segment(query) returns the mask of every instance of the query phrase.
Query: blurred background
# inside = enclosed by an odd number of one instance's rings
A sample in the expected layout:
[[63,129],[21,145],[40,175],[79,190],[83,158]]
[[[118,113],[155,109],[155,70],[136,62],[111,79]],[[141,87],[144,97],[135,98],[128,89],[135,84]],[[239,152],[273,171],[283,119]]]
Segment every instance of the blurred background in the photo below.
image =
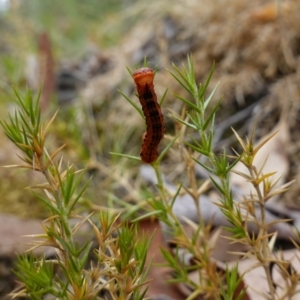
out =
[[[287,180],[296,179],[296,184],[285,194],[285,201],[292,207],[299,207],[300,121],[300,0],[256,0],[154,0],[150,1],[140,0],[77,0],[0,0],[0,119],[6,119],[15,109],[14,88],[22,94],[29,88],[37,94],[41,91],[41,105],[45,124],[58,108],[59,112],[49,134],[47,148],[49,152],[65,143],[64,160],[74,164],[78,169],[87,168],[86,178],[94,175],[85,197],[87,209],[93,210],[98,205],[106,205],[119,200],[137,202],[140,198],[138,191],[141,184],[138,174],[140,163],[109,154],[115,152],[139,156],[144,121],[127,101],[119,94],[118,89],[136,101],[134,84],[126,68],[134,69],[142,66],[145,56],[151,67],[156,68],[155,87],[159,98],[169,89],[163,108],[166,122],[166,134],[174,134],[175,126],[168,116],[169,109],[179,114],[183,105],[175,99],[174,94],[185,94],[168,72],[173,62],[180,67],[186,62],[187,55],[192,55],[195,65],[196,76],[199,82],[204,82],[214,62],[215,72],[211,83],[210,90],[219,82],[215,100],[224,97],[216,121],[217,131],[215,150],[236,146],[230,127],[234,127],[242,137],[257,123],[257,139],[266,135],[280,124],[284,124],[285,141],[281,146],[283,159],[289,163],[285,174]],[[39,175],[32,172],[0,168],[0,212],[27,218],[42,218],[47,216],[47,211],[25,187],[43,182]],[[15,148],[0,129],[0,166],[19,163]],[[173,181],[178,175],[180,161],[175,152],[170,152],[163,162],[163,169]]]

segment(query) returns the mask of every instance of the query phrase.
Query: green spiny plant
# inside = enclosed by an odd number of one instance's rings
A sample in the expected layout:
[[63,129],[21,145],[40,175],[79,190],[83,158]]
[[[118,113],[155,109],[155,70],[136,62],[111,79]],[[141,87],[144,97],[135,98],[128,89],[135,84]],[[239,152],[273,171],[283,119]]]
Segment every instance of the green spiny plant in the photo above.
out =
[[[229,238],[234,242],[239,242],[249,246],[249,251],[245,253],[236,253],[247,257],[254,258],[257,262],[253,268],[260,266],[264,269],[270,294],[262,294],[267,299],[283,299],[296,293],[295,273],[283,272],[286,284],[286,288],[282,295],[277,295],[271,273],[271,265],[275,263],[282,270],[286,270],[286,262],[282,259],[277,259],[272,252],[277,233],[268,233],[268,228],[273,225],[274,221],[268,224],[265,217],[265,205],[271,197],[284,193],[289,187],[291,183],[275,188],[276,183],[273,178],[274,173],[264,173],[263,168],[258,170],[254,163],[254,157],[261,148],[272,136],[268,137],[258,145],[254,147],[254,129],[250,138],[245,143],[237,133],[233,130],[243,150],[242,154],[236,154],[231,163],[225,149],[219,154],[214,151],[213,144],[215,129],[215,116],[222,99],[213,104],[212,100],[217,87],[213,89],[209,96],[205,96],[213,73],[214,66],[204,84],[197,84],[192,59],[188,56],[188,64],[181,69],[174,65],[174,71],[169,72],[188,94],[188,97],[175,95],[185,106],[181,115],[169,114],[177,123],[177,132],[174,137],[167,136],[170,142],[161,153],[157,161],[151,165],[155,172],[157,179],[157,188],[159,192],[159,197],[151,196],[147,203],[153,208],[135,221],[154,215],[164,224],[172,234],[171,242],[177,245],[177,250],[173,253],[162,249],[162,253],[168,266],[174,270],[172,282],[182,282],[193,288],[193,292],[187,299],[194,299],[200,295],[210,299],[243,299],[245,289],[239,290],[239,284],[242,279],[242,275],[237,280],[237,269],[226,269],[225,274],[219,271],[211,256],[214,245],[209,242],[210,236],[210,225],[204,224],[199,200],[209,185],[207,181],[199,185],[196,179],[194,166],[198,164],[208,172],[211,183],[219,193],[220,202],[217,204],[231,225],[225,228],[233,235]],[[170,193],[165,185],[160,166],[162,159],[170,148],[175,146],[179,151],[185,166],[187,185],[180,183],[177,193]],[[246,166],[250,174],[238,173],[242,177],[251,182],[256,194],[245,195],[241,202],[234,198],[230,185],[230,174],[235,166],[239,161]],[[195,223],[187,219],[179,220],[179,216],[175,215],[172,208],[178,196],[183,193],[189,194],[194,201],[199,223]],[[248,222],[255,222],[259,234],[255,236],[249,233],[247,229]],[[183,264],[182,259],[182,253],[181,248],[193,258],[193,264]],[[198,272],[198,281],[192,280],[188,274],[193,271]],[[192,234],[187,233],[182,221],[192,229]],[[124,97],[131,103],[135,103],[126,96]],[[258,206],[260,214],[254,212]],[[122,155],[131,158],[140,160],[136,157]],[[200,160],[203,156],[206,160]],[[274,222],[284,222],[284,220]]]
[[[166,261],[166,264],[174,270],[173,279],[169,282],[182,282],[193,288],[193,292],[188,299],[194,299],[200,295],[204,295],[209,299],[217,299],[225,291],[220,289],[220,284],[224,279],[224,273],[219,271],[216,263],[211,259],[211,255],[213,247],[209,243],[210,226],[204,224],[198,199],[207,188],[207,182],[199,187],[195,176],[194,167],[201,155],[206,155],[213,163],[213,167],[203,166],[207,169],[222,179],[225,196],[232,200],[230,190],[228,178],[229,172],[238,160],[237,158],[232,164],[228,165],[225,151],[220,157],[213,151],[212,144],[214,129],[214,122],[215,114],[219,106],[220,100],[207,116],[206,113],[208,106],[213,98],[216,87],[209,97],[205,99],[205,94],[209,84],[213,71],[213,67],[204,86],[198,86],[195,81],[193,64],[190,58],[188,58],[188,68],[182,72],[174,65],[175,70],[177,74],[170,72],[173,76],[188,93],[194,98],[195,103],[177,94],[177,98],[190,107],[191,111],[186,113],[186,117],[181,118],[175,114],[171,115],[175,121],[179,123],[177,134],[173,137],[167,136],[169,142],[166,147],[162,150],[157,160],[151,165],[155,172],[157,179],[157,186],[159,193],[159,198],[153,196],[148,202],[152,210],[136,220],[154,215],[168,227],[173,233],[172,242],[176,244],[178,249],[183,249],[193,257],[194,265],[186,265],[182,263],[181,251],[176,251],[174,255],[167,251],[162,249],[162,253]],[[171,147],[175,146],[181,148],[181,156],[185,164],[189,186],[180,185],[175,195],[170,194],[164,184],[163,177],[160,165],[162,160]],[[192,234],[188,234],[179,217],[174,214],[172,208],[176,200],[182,189],[191,196],[194,201],[200,223],[196,224],[189,220],[184,220],[192,229]],[[186,128],[199,132],[201,145],[193,138],[194,144],[185,142]],[[232,285],[228,285],[226,291],[229,295],[233,295],[237,286]],[[198,272],[198,283],[191,279],[188,274],[193,271]],[[119,155],[138,160],[141,158],[121,154]],[[225,275],[228,277],[236,275],[234,272],[229,272]],[[130,103],[134,103],[128,96],[124,96]],[[133,105],[137,110],[141,114],[140,109]],[[193,155],[189,149],[195,150]],[[165,93],[161,102],[162,103],[165,97]],[[243,290],[239,295],[243,295]]]
[[[16,275],[22,283],[21,287],[13,293],[13,297],[22,296],[28,296],[32,299],[43,299],[47,294],[59,299],[100,299],[99,294],[105,290],[112,299],[142,299],[146,291],[144,287],[147,270],[145,264],[149,239],[137,237],[136,226],[120,223],[117,216],[107,212],[100,212],[98,226],[90,219],[91,215],[83,217],[76,213],[76,207],[87,186],[88,182],[84,183],[83,170],[75,171],[73,165],[64,167],[63,159],[56,158],[65,146],[60,147],[52,153],[47,152],[47,133],[58,111],[45,126],[39,105],[39,95],[36,100],[29,90],[25,95],[21,96],[16,91],[16,96],[18,107],[14,114],[9,116],[9,121],[2,121],[1,124],[7,136],[21,151],[19,157],[23,162],[22,164],[6,166],[12,168],[25,168],[42,173],[47,182],[30,188],[39,189],[45,194],[35,193],[38,199],[44,203],[49,209],[49,218],[43,221],[42,225],[44,233],[33,236],[38,240],[32,245],[31,250],[43,246],[55,248],[56,255],[54,259],[36,258],[32,254],[19,256],[17,266]],[[89,239],[80,243],[77,236],[83,225],[89,223],[95,235],[95,243]],[[92,252],[96,258],[94,262],[88,262]]]
[[[171,74],[188,93],[189,97],[176,96],[187,107],[180,116],[171,114],[174,120],[178,122],[177,131],[174,137],[167,136],[169,142],[152,166],[157,178],[158,197],[152,197],[148,202],[153,209],[142,217],[154,215],[169,227],[173,234],[172,240],[178,249],[172,254],[168,251],[162,250],[168,266],[175,270],[172,282],[182,282],[194,289],[188,299],[204,296],[209,299],[242,299],[245,290],[237,291],[238,285],[242,277],[238,277],[236,268],[222,272],[211,258],[213,245],[210,241],[210,226],[204,223],[198,199],[205,191],[208,185],[207,181],[199,185],[195,177],[194,166],[199,164],[210,173],[210,181],[219,192],[221,201],[220,208],[232,226],[228,230],[232,232],[232,241],[239,241],[250,246],[250,250],[243,255],[257,259],[257,265],[264,268],[269,288],[269,295],[262,295],[267,299],[285,299],[295,294],[300,275],[289,271],[286,262],[273,256],[272,249],[277,234],[268,234],[264,214],[266,202],[274,195],[283,193],[289,184],[276,189],[272,179],[273,173],[265,174],[253,165],[253,159],[266,140],[255,148],[252,134],[250,139],[245,142],[235,133],[243,149],[243,153],[235,157],[230,164],[225,150],[220,154],[215,153],[213,146],[215,115],[220,104],[219,100],[209,112],[215,90],[206,98],[206,93],[213,71],[213,67],[204,85],[198,85],[195,79],[193,61],[188,57],[188,67],[181,70],[176,66]],[[67,166],[64,170],[62,158],[56,163],[57,157],[63,146],[49,154],[45,147],[48,128],[54,120],[55,115],[46,126],[42,125],[38,101],[34,101],[30,91],[24,97],[17,96],[20,110],[10,117],[10,122],[2,122],[5,133],[21,151],[24,164],[9,167],[20,167],[35,170],[42,173],[46,179],[46,183],[35,187],[44,191],[46,196],[36,195],[40,200],[48,206],[51,214],[43,224],[44,234],[37,236],[41,241],[36,243],[33,248],[44,245],[55,247],[58,254],[56,259],[49,260],[23,256],[19,258],[17,275],[24,285],[14,295],[28,295],[33,299],[40,299],[47,294],[51,294],[60,299],[97,299],[97,293],[106,288],[114,299],[143,299],[146,291],[143,287],[148,269],[144,270],[146,256],[149,243],[143,238],[139,243],[136,238],[136,227],[117,222],[118,217],[101,211],[99,219],[100,229],[87,217],[78,216],[74,210],[85,189],[86,185],[80,188],[83,178],[82,171],[74,171],[72,166]],[[160,164],[163,158],[172,147],[178,148],[184,163],[188,181],[179,185],[176,193],[170,193],[166,188]],[[230,186],[229,175],[238,160],[248,168],[249,174],[239,174],[253,184],[256,195],[245,196],[244,200],[239,202],[234,199]],[[185,223],[190,227],[192,233],[188,233],[178,216],[174,214],[172,208],[178,196],[184,192],[190,195],[194,202],[199,220],[199,224],[186,219]],[[88,255],[94,245],[88,242],[78,246],[75,235],[81,227],[87,221],[93,229],[98,244],[95,248],[96,264],[87,268]],[[270,265],[278,265],[288,286],[282,295],[277,295],[272,278]],[[249,214],[255,220],[259,231],[257,236],[248,235],[247,224]],[[193,264],[183,264],[181,248],[193,258]],[[193,271],[198,273],[198,280],[192,280],[188,274]],[[253,210],[257,206],[262,212],[258,218]],[[70,225],[70,218],[77,218],[77,225]],[[62,276],[54,272],[54,266],[59,266]],[[121,154],[139,161],[140,158]],[[205,163],[199,160],[202,156],[206,157]],[[189,132],[197,133],[187,138]]]

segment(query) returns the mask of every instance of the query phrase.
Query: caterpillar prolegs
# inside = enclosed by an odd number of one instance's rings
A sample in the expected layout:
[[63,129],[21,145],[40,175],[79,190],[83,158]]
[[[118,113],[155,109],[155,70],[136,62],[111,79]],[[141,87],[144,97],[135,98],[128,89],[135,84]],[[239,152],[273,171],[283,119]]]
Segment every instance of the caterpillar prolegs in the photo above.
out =
[[155,93],[153,84],[154,74],[153,70],[149,68],[143,68],[136,70],[133,74],[133,78],[136,85],[139,100],[142,106],[142,109],[146,119],[146,123],[147,129],[143,136],[143,142],[142,147],[140,153],[141,160],[145,163],[152,163],[157,160],[158,156],[158,146],[160,142],[164,135],[165,126],[164,125],[164,118],[161,112],[161,108],[157,101],[157,97]]

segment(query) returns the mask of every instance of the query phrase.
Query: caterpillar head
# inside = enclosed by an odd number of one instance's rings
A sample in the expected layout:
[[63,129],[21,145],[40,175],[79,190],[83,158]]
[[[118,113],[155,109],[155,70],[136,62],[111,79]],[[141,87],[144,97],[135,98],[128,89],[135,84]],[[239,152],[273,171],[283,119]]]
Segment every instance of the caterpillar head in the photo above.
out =
[[148,85],[152,84],[153,82],[154,77],[154,73],[152,69],[148,68],[140,68],[134,72],[132,76],[133,76],[134,81],[136,85],[141,85],[143,86],[147,84]]

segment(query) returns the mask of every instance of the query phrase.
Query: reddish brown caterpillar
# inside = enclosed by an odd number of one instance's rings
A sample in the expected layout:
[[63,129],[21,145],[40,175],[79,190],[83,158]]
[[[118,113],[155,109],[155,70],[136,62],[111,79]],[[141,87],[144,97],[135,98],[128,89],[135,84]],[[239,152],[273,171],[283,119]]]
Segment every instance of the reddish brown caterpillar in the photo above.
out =
[[149,68],[143,68],[136,70],[133,74],[133,78],[137,89],[139,100],[142,106],[142,109],[146,119],[147,130],[144,135],[142,147],[140,153],[141,160],[145,163],[152,163],[157,160],[158,156],[158,146],[160,142],[164,135],[164,118],[161,112],[161,109],[157,101],[157,97],[155,93],[153,84],[154,74],[153,70]]

